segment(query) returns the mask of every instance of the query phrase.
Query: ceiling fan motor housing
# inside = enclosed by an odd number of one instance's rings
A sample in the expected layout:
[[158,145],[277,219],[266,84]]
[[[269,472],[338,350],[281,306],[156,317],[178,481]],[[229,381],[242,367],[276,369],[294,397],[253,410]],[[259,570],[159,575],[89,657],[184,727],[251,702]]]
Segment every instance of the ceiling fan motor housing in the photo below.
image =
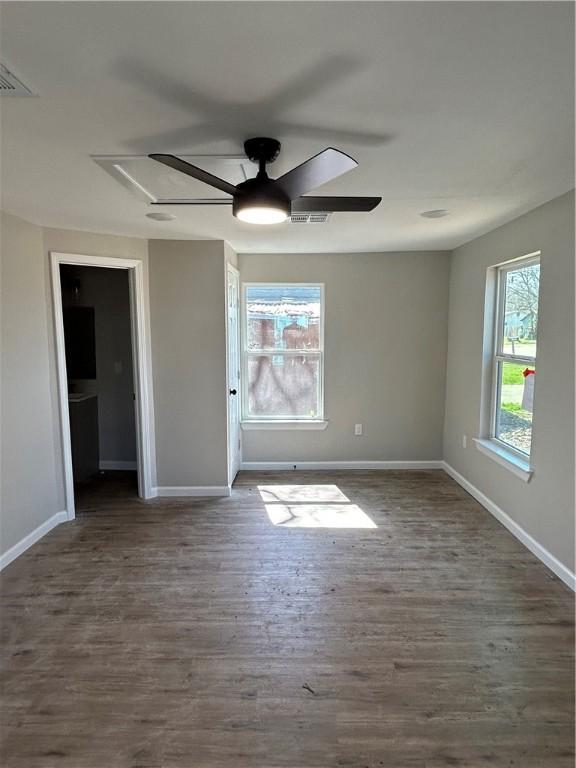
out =
[[290,199],[274,181],[265,176],[261,178],[260,174],[255,178],[249,179],[237,185],[237,192],[233,198],[233,215],[237,217],[242,210],[248,208],[271,209],[280,210],[284,212],[287,219],[291,213],[291,203]]

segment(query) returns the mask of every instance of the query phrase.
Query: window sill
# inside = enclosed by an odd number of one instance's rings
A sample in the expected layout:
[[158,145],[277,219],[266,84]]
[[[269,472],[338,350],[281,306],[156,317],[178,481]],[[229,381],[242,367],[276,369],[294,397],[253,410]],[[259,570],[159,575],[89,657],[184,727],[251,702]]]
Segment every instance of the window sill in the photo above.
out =
[[487,456],[506,468],[525,482],[529,482],[533,473],[528,460],[523,459],[494,440],[490,439],[476,439],[475,437],[474,441],[478,449]]
[[243,431],[260,430],[325,430],[328,425],[328,421],[320,420],[306,420],[299,421],[295,420],[289,421],[263,421],[245,421],[241,422],[241,427]]

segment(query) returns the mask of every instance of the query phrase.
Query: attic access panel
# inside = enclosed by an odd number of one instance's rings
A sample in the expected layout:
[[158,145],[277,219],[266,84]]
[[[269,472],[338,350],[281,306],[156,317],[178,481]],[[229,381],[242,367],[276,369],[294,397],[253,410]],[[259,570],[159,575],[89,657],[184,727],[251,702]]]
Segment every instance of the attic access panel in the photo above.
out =
[[[183,199],[231,199],[228,195],[201,182],[160,164],[144,155],[140,156],[94,155],[91,159],[110,175],[134,196],[146,203],[161,203],[166,200]],[[254,176],[257,170],[256,166],[243,155],[178,155],[184,160],[200,167],[236,185]]]

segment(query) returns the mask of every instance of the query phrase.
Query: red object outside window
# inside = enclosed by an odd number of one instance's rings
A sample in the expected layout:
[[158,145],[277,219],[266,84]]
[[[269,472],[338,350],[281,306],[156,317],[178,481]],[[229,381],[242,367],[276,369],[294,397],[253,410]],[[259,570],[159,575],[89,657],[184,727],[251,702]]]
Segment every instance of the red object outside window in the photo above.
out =
[[523,376],[526,378],[530,375],[534,375],[535,373],[535,369],[526,368],[523,372]]

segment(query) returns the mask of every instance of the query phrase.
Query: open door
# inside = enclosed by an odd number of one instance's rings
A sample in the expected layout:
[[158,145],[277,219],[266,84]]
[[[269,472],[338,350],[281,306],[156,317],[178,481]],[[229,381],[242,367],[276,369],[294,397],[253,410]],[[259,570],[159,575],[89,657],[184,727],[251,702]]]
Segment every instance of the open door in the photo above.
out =
[[[151,367],[148,356],[149,342],[147,334],[145,301],[144,268],[142,260],[123,259],[118,257],[71,254],[51,251],[50,256],[51,264],[56,354],[58,375],[58,390],[60,405],[60,422],[67,519],[72,520],[75,516],[74,474],[70,416],[70,408],[83,401],[83,394],[69,392],[66,353],[66,340],[61,277],[61,266],[94,267],[128,271],[130,306],[131,338],[134,383],[133,388],[136,428],[136,448],[139,497],[152,498],[155,494],[152,486],[153,448],[153,413],[151,395]],[[92,374],[88,371],[75,371],[81,377]]]
[[228,383],[228,481],[231,486],[240,467],[241,459],[240,404],[240,355],[239,346],[240,342],[239,323],[239,273],[233,266],[227,265],[227,301]]

